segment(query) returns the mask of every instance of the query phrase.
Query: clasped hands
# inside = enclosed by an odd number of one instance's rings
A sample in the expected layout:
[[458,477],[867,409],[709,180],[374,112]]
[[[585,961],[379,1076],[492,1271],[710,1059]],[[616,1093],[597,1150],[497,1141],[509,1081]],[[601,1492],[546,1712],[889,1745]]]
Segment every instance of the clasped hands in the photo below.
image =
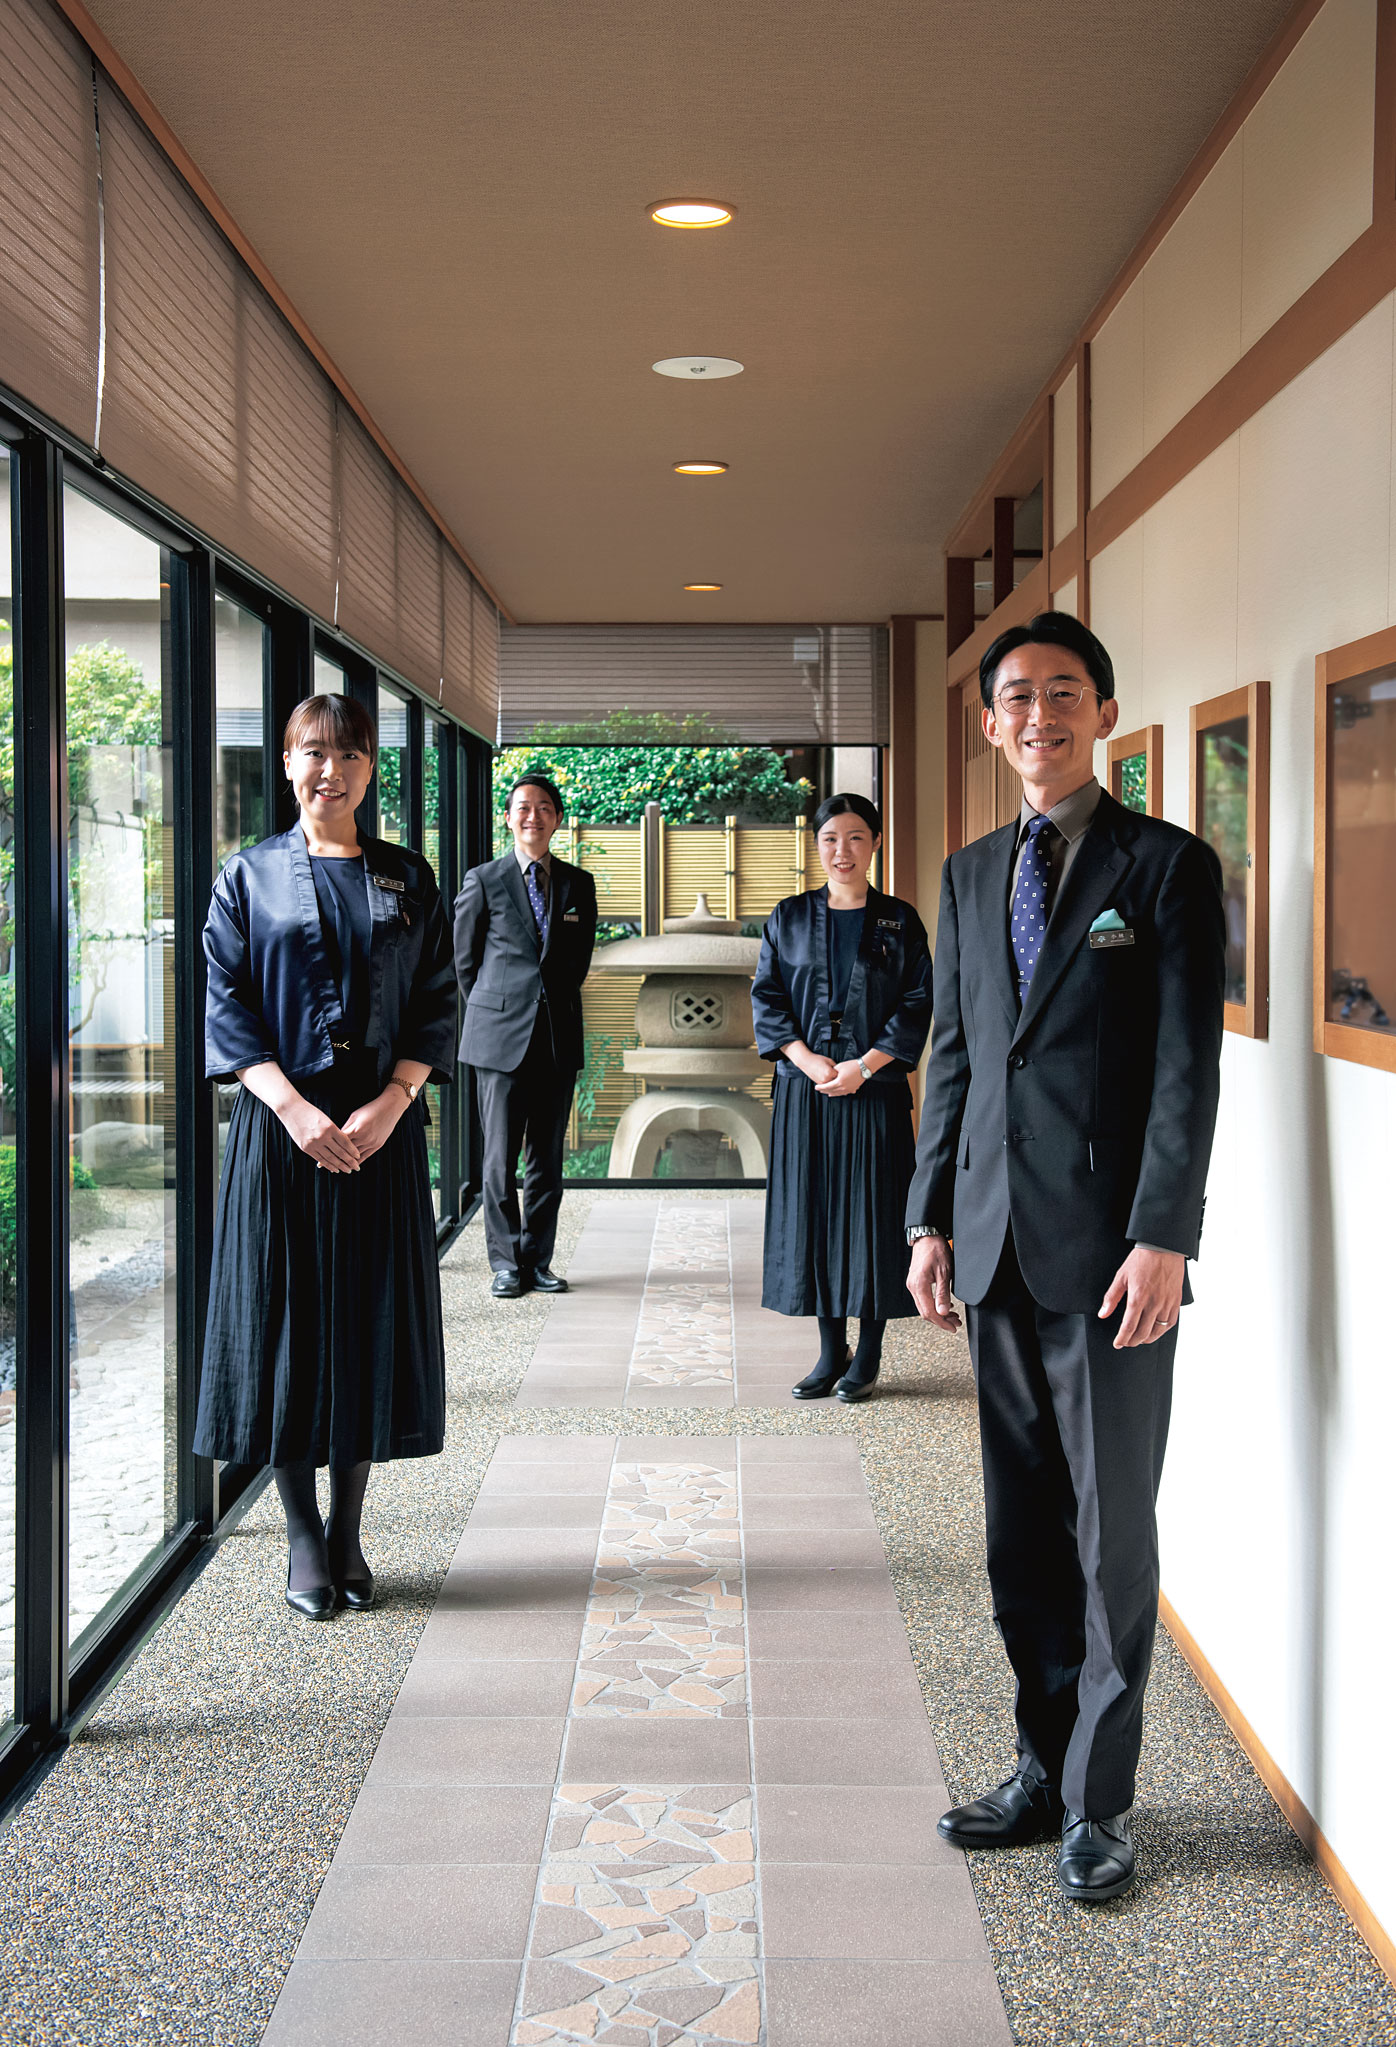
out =
[[826,1096],[845,1096],[855,1094],[863,1084],[864,1079],[858,1059],[836,1062],[827,1056],[811,1052],[808,1047],[786,1048],[787,1055],[814,1084],[817,1091]]
[[[1137,1246],[1130,1252],[1118,1270],[1097,1311],[1099,1319],[1108,1319],[1124,1301],[1125,1309],[1113,1346],[1117,1350],[1156,1343],[1176,1322],[1181,1308],[1185,1263],[1183,1254]],[[951,1278],[951,1248],[945,1237],[926,1237],[914,1242],[908,1286],[921,1316],[949,1332],[960,1329],[960,1318],[953,1308]]]
[[364,1161],[383,1146],[410,1103],[404,1090],[390,1083],[378,1097],[354,1110],[341,1127],[301,1095],[277,1112],[296,1145],[324,1169],[336,1173],[357,1171]]

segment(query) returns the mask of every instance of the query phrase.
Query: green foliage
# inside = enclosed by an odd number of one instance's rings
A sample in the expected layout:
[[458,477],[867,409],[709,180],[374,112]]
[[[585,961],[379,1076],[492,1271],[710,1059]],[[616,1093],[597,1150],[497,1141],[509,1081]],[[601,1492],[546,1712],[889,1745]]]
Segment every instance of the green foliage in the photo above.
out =
[[570,1151],[565,1157],[563,1167],[564,1179],[603,1179],[608,1177],[611,1146],[608,1140]]
[[608,1070],[620,1068],[623,1051],[638,1046],[638,1036],[631,1032],[622,1034],[602,1033],[588,1033],[585,1038],[585,1060],[576,1085],[575,1099],[580,1123],[590,1126],[595,1122],[598,1098],[604,1086]]
[[635,824],[641,821],[646,803],[658,802],[668,824],[720,823],[730,813],[749,823],[787,823],[813,809],[813,787],[806,781],[789,781],[781,754],[772,748],[737,744],[698,713],[681,720],[623,710],[593,724],[534,728],[526,743],[502,750],[494,762],[494,786],[498,805],[511,784],[531,768],[548,775],[561,789],[570,814],[583,823]]
[[[17,1262],[17,1154],[14,1144],[0,1145],[0,1327],[8,1333],[14,1326],[18,1275]],[[74,1156],[69,1167],[73,1189],[90,1190],[97,1184],[91,1173]]]

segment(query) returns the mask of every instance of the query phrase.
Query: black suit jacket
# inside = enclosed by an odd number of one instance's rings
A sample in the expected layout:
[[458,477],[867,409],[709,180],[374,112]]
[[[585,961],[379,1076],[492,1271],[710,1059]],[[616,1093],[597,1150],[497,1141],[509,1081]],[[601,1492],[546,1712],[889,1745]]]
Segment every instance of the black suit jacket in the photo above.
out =
[[507,1072],[515,1071],[527,1053],[541,1001],[546,997],[555,1060],[561,1072],[577,1072],[584,1062],[581,992],[596,941],[597,903],[594,879],[584,869],[552,856],[548,944],[542,948],[527,889],[513,849],[501,857],[470,870],[456,902],[454,929],[456,975],[466,1012],[459,1054],[462,1063]]
[[[945,864],[934,967],[934,1023],[907,1223],[931,1225],[953,1235],[955,1291],[972,1305],[986,1296],[1011,1222],[1021,1271],[1035,1300],[1056,1313],[1094,1313],[1128,1249],[1137,1241],[1196,1256],[1219,1089],[1225,945],[1219,862],[1205,842],[1169,823],[1136,815],[1105,794],[1060,889],[1022,1013],[1007,924],[1017,822],[1001,828],[953,854]],[[1089,926],[1112,908],[1134,936],[1130,944],[1092,948]]]

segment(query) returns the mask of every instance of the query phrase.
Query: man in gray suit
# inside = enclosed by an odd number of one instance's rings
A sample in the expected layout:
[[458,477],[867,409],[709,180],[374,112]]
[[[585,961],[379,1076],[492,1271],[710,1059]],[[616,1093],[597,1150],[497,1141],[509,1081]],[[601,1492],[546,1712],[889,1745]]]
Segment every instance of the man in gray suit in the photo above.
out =
[[942,1817],[940,1832],[964,1847],[1007,1847],[1061,1829],[1057,1879],[1067,1896],[1090,1903],[1121,1894],[1135,1877],[1129,1825],[1159,1590],[1155,1505],[1167,1434],[1178,1317],[1187,1292],[1186,1262],[1197,1254],[1219,1088],[1225,946],[1218,861],[1206,843],[1175,826],[1125,810],[1094,779],[1093,748],[1116,724],[1113,668],[1101,642],[1069,614],[1047,613],[998,637],[980,663],[985,731],[1023,780],[1021,816],[951,855],[944,869],[934,969],[934,1028],[907,1220],[914,1253],[909,1285],[923,1317],[958,1329],[951,1289],[966,1303],[981,1425],[990,1580],[996,1620],[1016,1678],[1017,1768],[1002,1786]]
[[[466,1011],[459,1060],[475,1069],[484,1140],[483,1209],[494,1296],[513,1299],[531,1290],[563,1292],[567,1283],[550,1270],[562,1192],[565,1132],[578,1072],[584,1063],[581,991],[592,957],[597,923],[596,883],[584,869],[551,855],[550,842],[564,815],[561,794],[548,776],[532,772],[516,781],[506,797],[506,816],[514,841],[511,851],[468,872],[455,906],[455,964]],[[521,1216],[517,1183],[517,1162],[523,1145],[526,1161]]]

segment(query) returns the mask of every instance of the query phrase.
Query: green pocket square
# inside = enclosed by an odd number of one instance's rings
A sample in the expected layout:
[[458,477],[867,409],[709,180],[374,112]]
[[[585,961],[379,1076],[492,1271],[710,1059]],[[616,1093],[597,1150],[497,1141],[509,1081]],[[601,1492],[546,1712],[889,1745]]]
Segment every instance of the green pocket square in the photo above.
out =
[[1124,921],[1116,909],[1112,907],[1101,913],[1089,927],[1092,932],[1125,929]]

